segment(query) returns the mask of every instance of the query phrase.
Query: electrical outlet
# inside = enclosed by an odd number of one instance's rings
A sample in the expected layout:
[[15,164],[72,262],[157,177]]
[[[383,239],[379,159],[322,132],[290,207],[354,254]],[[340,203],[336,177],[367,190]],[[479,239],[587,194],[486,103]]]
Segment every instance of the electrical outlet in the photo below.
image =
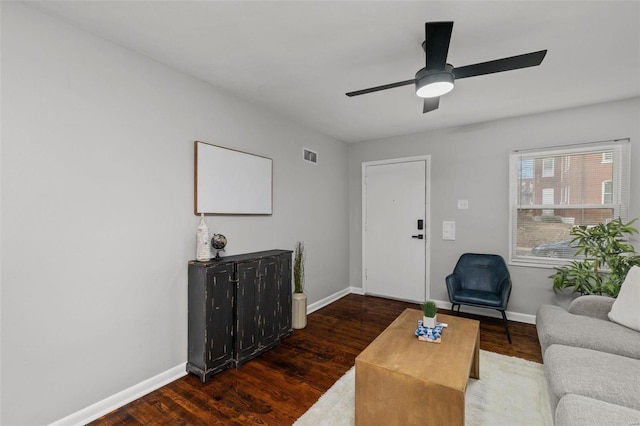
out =
[[457,208],[460,209],[468,209],[469,207],[468,200],[458,200],[457,203]]

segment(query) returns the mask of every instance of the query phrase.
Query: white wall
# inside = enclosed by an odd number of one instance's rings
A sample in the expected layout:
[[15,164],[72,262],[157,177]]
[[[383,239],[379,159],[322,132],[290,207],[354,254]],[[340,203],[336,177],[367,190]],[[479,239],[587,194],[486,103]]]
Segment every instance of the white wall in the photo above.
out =
[[[344,143],[308,130],[142,56],[78,30],[18,3],[2,2],[2,71],[1,245],[2,424],[43,424],[55,421],[186,361],[187,343],[187,261],[195,257],[195,232],[198,220],[193,213],[193,140],[200,140],[274,158],[274,215],[254,217],[217,216],[206,219],[211,230],[228,236],[227,255],[274,248],[292,249],[297,240],[305,240],[308,257],[306,268],[308,301],[315,302],[348,286],[348,233],[347,148]],[[319,152],[318,166],[302,162],[302,146]]]
[[[629,218],[640,217],[640,194],[637,189],[640,178],[640,98],[628,100],[442,130],[366,142],[350,145],[349,160],[350,220],[350,285],[356,287],[362,286],[361,225],[361,162],[421,155],[431,155],[431,254],[430,291],[432,299],[448,301],[444,278],[452,271],[459,256],[465,252],[479,252],[498,253],[508,260],[509,206],[508,168],[510,152],[515,149],[534,148],[626,138],[631,138],[631,201]],[[525,314],[535,314],[537,307],[544,303],[562,304],[567,301],[553,293],[549,276],[553,273],[552,269],[510,266],[513,288],[508,310]],[[456,220],[456,241],[443,241],[441,227],[444,220]],[[469,210],[457,210],[457,199],[469,199]],[[437,120],[437,112],[424,118]]]

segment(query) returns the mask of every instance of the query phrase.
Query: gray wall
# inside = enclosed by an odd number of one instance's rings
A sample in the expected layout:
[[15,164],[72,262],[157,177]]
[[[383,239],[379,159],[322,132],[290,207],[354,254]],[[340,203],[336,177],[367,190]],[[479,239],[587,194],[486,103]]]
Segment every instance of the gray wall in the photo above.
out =
[[[361,193],[361,162],[421,155],[431,155],[431,252],[430,293],[432,299],[449,301],[443,279],[451,272],[460,254],[467,252],[484,252],[497,253],[508,259],[509,200],[508,164],[510,152],[515,149],[545,147],[622,138],[631,138],[631,201],[629,218],[640,217],[640,198],[637,187],[640,178],[640,97],[627,100],[442,130],[366,142],[350,145],[349,158],[350,222],[350,286],[362,287],[361,224],[362,220]],[[508,310],[519,313],[533,314],[541,303],[566,304],[566,297],[555,295],[551,289],[551,269],[515,266],[510,266],[514,286]],[[441,227],[444,220],[456,220],[456,241],[443,241]],[[469,210],[457,210],[457,199],[469,199]],[[423,118],[426,120],[438,120],[436,112]]]
[[[342,142],[308,130],[142,56],[92,36],[17,3],[3,2],[1,21],[2,76],[1,247],[2,424],[43,424],[55,421],[187,361],[187,261],[195,257],[195,236],[198,219],[193,213],[193,140],[201,140],[273,158],[274,168],[274,215],[259,217],[208,217],[209,229],[228,236],[227,255],[273,248],[292,248],[297,240],[304,240],[307,248],[307,292],[311,303],[348,287],[348,147]],[[302,146],[318,151],[320,161],[316,167],[302,161]]]

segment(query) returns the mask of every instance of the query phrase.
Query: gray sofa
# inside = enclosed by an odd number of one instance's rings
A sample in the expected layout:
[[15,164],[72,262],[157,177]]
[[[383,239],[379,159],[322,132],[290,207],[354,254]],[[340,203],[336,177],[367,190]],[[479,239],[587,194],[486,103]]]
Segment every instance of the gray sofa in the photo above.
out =
[[536,319],[537,330],[543,356],[545,375],[547,381],[551,406],[556,425],[640,425],[640,333],[610,321],[607,316],[615,299],[602,296],[582,296],[575,299],[567,310],[557,306],[543,305],[538,309]]

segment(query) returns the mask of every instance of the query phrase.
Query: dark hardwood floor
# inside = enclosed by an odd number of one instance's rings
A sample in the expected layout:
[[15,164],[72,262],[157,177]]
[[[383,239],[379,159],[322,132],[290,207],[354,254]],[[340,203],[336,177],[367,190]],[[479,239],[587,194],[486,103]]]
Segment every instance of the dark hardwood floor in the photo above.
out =
[[[203,384],[193,375],[185,376],[95,421],[91,425],[245,425],[249,424],[290,425],[318,400],[320,396],[354,364],[356,356],[407,307],[419,309],[418,305],[369,296],[349,295],[309,315],[307,328],[296,331],[278,346],[244,365],[240,369],[224,371]],[[535,326],[516,322],[509,323],[513,344],[508,343],[501,319],[462,314],[460,315],[480,320],[481,349],[541,363],[542,359]]]

